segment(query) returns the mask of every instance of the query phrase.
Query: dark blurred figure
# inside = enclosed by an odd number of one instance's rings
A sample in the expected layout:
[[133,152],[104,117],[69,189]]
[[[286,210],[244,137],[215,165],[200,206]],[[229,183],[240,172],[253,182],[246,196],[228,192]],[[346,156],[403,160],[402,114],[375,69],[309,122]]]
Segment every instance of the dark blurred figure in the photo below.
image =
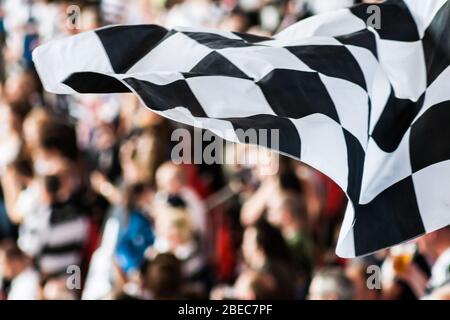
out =
[[265,220],[261,219],[253,226],[247,228],[244,233],[242,248],[244,259],[247,265],[253,270],[266,272],[271,275],[275,279],[275,283],[277,290],[277,297],[280,299],[292,299],[295,295],[296,286],[295,271],[293,265],[293,260],[288,247],[279,229],[272,226]]
[[143,288],[147,290],[153,297],[153,299],[160,300],[166,300],[179,299],[183,298],[183,287],[182,266],[181,261],[176,258],[172,253],[163,253],[162,254],[158,254],[152,259],[146,260],[142,269],[142,276]]
[[308,284],[311,279],[311,275],[313,267],[313,252],[312,241],[309,234],[307,226],[307,211],[305,202],[303,197],[290,193],[286,193],[278,197],[274,197],[269,201],[267,213],[267,218],[270,223],[281,230],[292,255],[296,271],[299,276],[298,283],[298,298],[305,298]]

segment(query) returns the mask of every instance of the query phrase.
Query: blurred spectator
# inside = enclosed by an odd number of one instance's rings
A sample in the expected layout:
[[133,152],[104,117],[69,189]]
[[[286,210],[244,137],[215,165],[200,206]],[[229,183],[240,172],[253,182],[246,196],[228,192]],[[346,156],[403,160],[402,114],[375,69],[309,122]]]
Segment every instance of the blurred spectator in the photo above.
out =
[[299,276],[299,281],[298,285],[303,292],[300,296],[304,297],[306,293],[306,289],[310,279],[313,267],[313,251],[312,242],[307,228],[308,222],[305,202],[303,198],[293,194],[286,194],[271,198],[269,202],[267,214],[268,221],[273,225],[280,229],[289,248],[295,264],[295,269]]
[[63,276],[60,277],[56,277],[48,279],[43,282],[42,291],[42,300],[74,300],[78,299],[76,291],[68,289],[66,282],[67,282],[67,278]]
[[368,268],[372,265],[366,259],[362,258],[358,258],[353,260],[346,266],[345,273],[347,277],[353,284],[354,289],[354,293],[353,300],[378,300],[381,295],[380,289],[374,288],[369,288],[368,283],[369,277]]
[[158,210],[156,224],[156,238],[153,248],[156,252],[163,253],[171,252],[184,264],[182,266],[183,276],[186,281],[192,285],[196,285],[199,293],[205,294],[208,286],[208,276],[205,256],[200,243],[198,239],[195,235],[190,216],[184,207],[184,203],[180,200],[172,200],[175,205],[173,207],[170,203],[165,206],[159,206],[154,209]]
[[295,296],[296,284],[291,253],[280,231],[261,218],[254,226],[248,227],[244,233],[242,247],[243,256],[245,261],[249,268],[259,271],[264,271],[268,273],[274,278],[277,291],[277,295],[279,299],[291,299]]
[[274,300],[279,299],[277,285],[275,278],[270,273],[262,271],[247,270],[247,271],[242,272],[233,287],[219,287],[212,291],[211,295],[211,299],[216,300],[226,300],[230,299],[247,300]]
[[20,250],[14,242],[10,241],[5,241],[0,244],[0,282],[0,291],[5,298],[9,300],[37,300],[40,296],[40,277],[38,272],[33,268],[31,260]]
[[334,268],[330,267],[318,271],[315,275],[310,286],[309,297],[310,300],[351,300],[355,298],[354,288],[352,283],[349,278],[347,278],[343,270],[339,268],[335,267]]
[[143,288],[147,289],[154,299],[161,299],[165,300],[172,299],[179,299],[183,298],[183,287],[182,264],[172,253],[163,253],[162,254],[158,254],[153,259],[147,260],[142,268]]
[[205,232],[206,224],[206,214],[204,205],[195,191],[188,185],[187,178],[185,171],[181,165],[176,165],[171,162],[166,162],[159,167],[156,173],[156,181],[158,192],[156,195],[156,200],[163,201],[169,197],[174,196],[180,197],[186,205],[186,209],[190,216],[194,229],[202,234]]
[[22,230],[19,240],[19,244],[25,252],[36,259],[39,269],[44,275],[49,276],[58,275],[66,272],[68,266],[73,265],[81,266],[83,258],[83,251],[87,237],[87,223],[84,208],[80,207],[82,204],[81,194],[74,192],[70,185],[69,177],[61,175],[57,176],[47,176],[42,180],[43,196],[45,207],[40,213],[40,217],[36,217],[34,228],[29,225],[30,229]]
[[435,289],[450,283],[450,227],[447,227],[429,234],[422,237],[417,241],[419,250],[428,260],[432,267],[431,272],[431,278],[429,279],[428,286],[431,289]]
[[154,234],[153,227],[147,215],[146,217],[145,204],[147,192],[151,192],[146,185],[139,184],[129,187],[128,194],[127,205],[126,209],[128,213],[127,220],[120,232],[116,250],[116,260],[121,269],[126,273],[129,274],[140,269],[144,256],[145,250],[154,243]]

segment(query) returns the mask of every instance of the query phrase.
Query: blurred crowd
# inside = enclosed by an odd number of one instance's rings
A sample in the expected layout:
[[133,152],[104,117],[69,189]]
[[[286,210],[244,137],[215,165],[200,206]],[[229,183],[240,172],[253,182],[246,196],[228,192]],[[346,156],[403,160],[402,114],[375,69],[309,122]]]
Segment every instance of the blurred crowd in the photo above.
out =
[[[49,40],[112,24],[156,23],[166,26],[204,26],[268,36],[308,16],[348,6],[360,1],[344,0],[95,0],[77,1],[1,0],[0,14],[0,299],[306,299],[342,300],[347,299],[450,299],[450,227],[406,244],[365,257],[351,260],[338,259],[334,251],[347,201],[342,191],[325,176],[301,163],[273,154],[279,169],[273,174],[263,174],[265,164],[175,164],[171,159],[172,131],[183,126],[162,118],[148,110],[132,94],[67,96],[56,96],[44,92],[34,69],[31,53],[36,46]],[[259,152],[249,146],[238,145],[231,152]]]

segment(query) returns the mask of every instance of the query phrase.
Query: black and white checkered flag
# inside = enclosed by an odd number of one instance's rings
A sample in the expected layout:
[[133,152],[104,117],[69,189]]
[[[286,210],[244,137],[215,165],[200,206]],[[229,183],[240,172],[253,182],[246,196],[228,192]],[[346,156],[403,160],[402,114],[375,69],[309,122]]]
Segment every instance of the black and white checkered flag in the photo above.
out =
[[170,30],[154,25],[113,26],[51,42],[37,48],[33,53],[36,67],[46,89],[58,94],[133,92],[152,110],[165,117],[187,124],[200,126],[233,141],[239,141],[239,135],[223,134],[238,129],[278,129],[280,135],[279,152],[303,161],[332,178],[346,193],[350,200],[341,231],[337,252],[341,257],[354,257],[394,245],[450,224],[450,7],[446,0],[391,0],[378,5],[382,27],[378,29],[367,24],[373,12],[368,4],[313,17],[292,26],[272,38],[200,28],[178,28]]

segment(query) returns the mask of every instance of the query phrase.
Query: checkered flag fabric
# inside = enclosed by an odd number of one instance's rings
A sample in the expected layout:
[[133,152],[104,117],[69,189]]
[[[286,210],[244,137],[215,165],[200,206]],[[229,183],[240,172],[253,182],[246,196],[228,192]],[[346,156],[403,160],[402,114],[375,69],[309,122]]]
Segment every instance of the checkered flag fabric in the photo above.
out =
[[361,256],[412,239],[450,224],[450,11],[447,0],[389,0],[378,5],[382,27],[378,29],[368,25],[373,9],[366,4],[313,17],[295,24],[273,37],[266,37],[202,28],[178,28],[170,30],[154,25],[112,26],[44,44],[34,51],[35,64],[46,90],[60,94],[133,92],[154,112],[176,121],[210,130],[228,140],[240,142],[236,129],[279,129],[280,141],[276,151],[302,161],[329,176],[346,192],[349,201],[336,252],[343,257]]

